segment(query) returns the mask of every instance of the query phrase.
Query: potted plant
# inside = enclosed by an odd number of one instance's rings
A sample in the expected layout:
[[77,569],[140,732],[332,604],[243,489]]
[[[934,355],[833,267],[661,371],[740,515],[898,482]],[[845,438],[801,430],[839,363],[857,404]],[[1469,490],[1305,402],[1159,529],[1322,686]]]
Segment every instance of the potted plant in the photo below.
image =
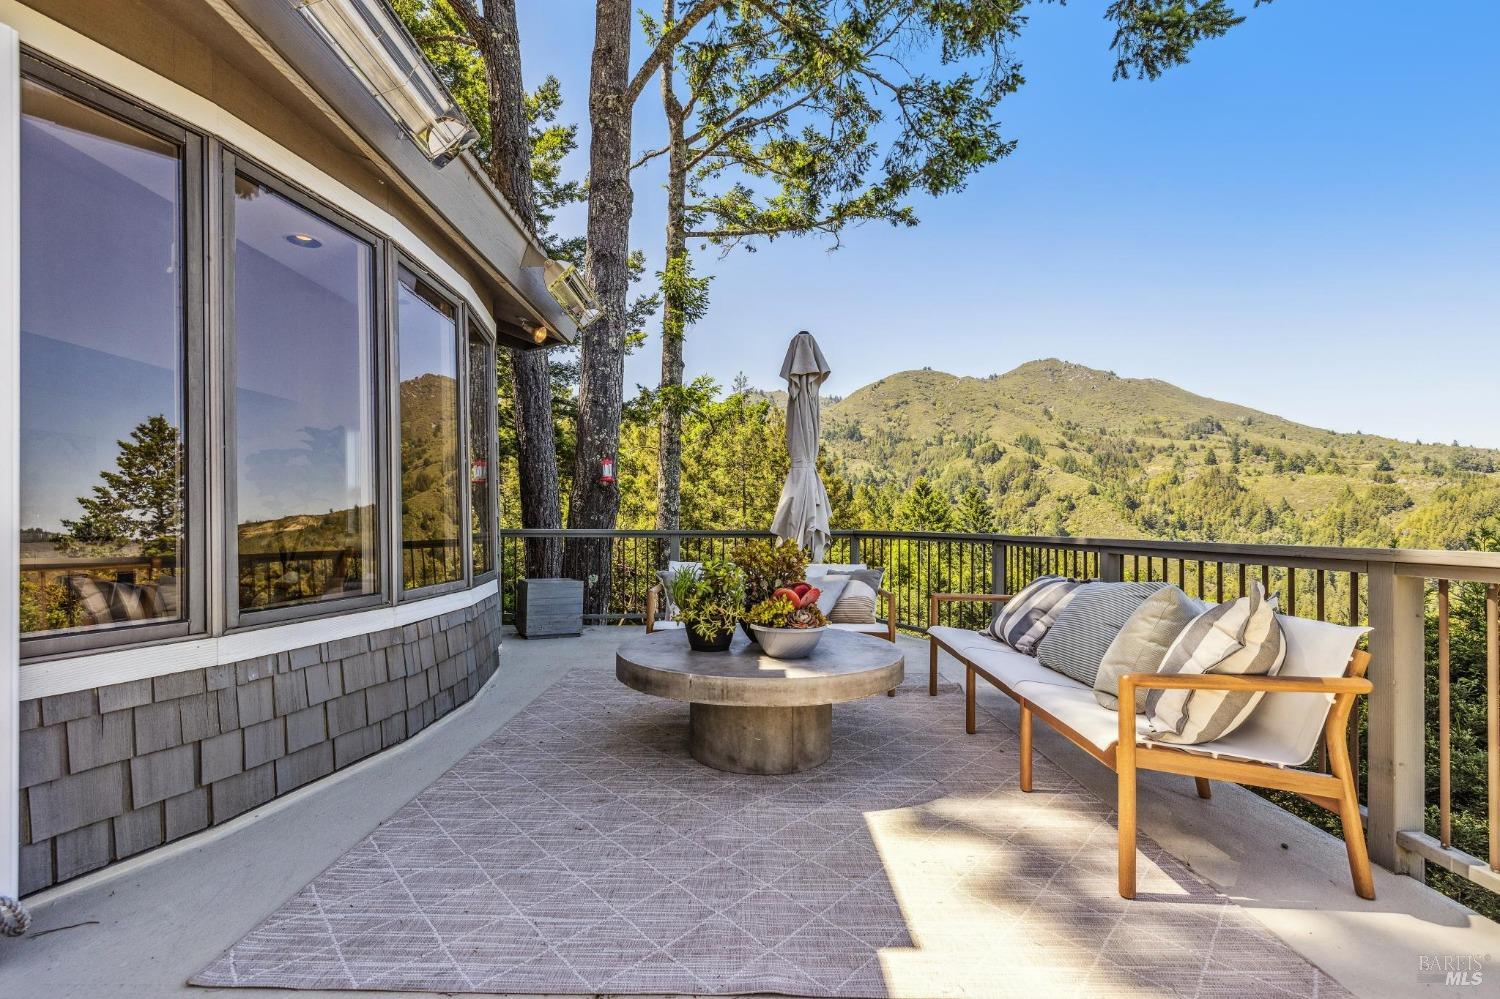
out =
[[735,626],[744,610],[745,575],[734,563],[711,559],[695,569],[682,569],[672,577],[670,589],[672,601],[676,608],[674,619],[683,624],[691,647],[698,651],[726,651],[730,646]]
[[[779,542],[768,539],[741,542],[731,551],[731,560],[743,570],[745,578],[745,612],[770,598],[778,589],[792,587],[806,576],[807,557],[801,547],[790,541]],[[741,624],[750,640],[757,641],[748,620],[742,620]]]
[[773,658],[784,659],[804,658],[813,652],[829,622],[817,606],[820,590],[803,581],[774,591],[772,595],[752,606],[746,613],[746,622],[764,652]]

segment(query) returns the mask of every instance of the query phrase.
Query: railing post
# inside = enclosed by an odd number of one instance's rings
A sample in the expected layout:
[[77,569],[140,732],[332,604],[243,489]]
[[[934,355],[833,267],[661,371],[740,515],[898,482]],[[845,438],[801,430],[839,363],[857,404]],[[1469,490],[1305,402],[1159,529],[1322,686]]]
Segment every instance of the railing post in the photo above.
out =
[[1369,639],[1371,661],[1368,675],[1373,684],[1368,713],[1367,786],[1369,852],[1373,861],[1393,871],[1422,879],[1423,858],[1398,846],[1398,832],[1424,829],[1425,809],[1424,765],[1425,581],[1422,577],[1397,575],[1393,562],[1371,562],[1368,566],[1368,622],[1373,630]]
[[1008,583],[1008,546],[1002,541],[995,539],[992,543],[991,564],[991,592],[995,594],[1006,594]]
[[1123,582],[1123,553],[1102,551],[1098,553],[1100,580],[1108,582]]
[[861,555],[860,536],[856,533],[850,535],[848,541],[848,562],[851,564],[862,564]]
[[667,547],[667,558],[669,562],[674,561],[681,561],[681,536],[675,533],[669,536]]

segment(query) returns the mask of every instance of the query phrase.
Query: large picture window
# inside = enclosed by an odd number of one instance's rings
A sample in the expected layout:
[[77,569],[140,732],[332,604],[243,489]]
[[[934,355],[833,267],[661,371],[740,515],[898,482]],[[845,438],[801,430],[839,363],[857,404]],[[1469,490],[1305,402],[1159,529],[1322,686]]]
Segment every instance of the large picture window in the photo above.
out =
[[20,197],[20,632],[32,638],[187,620],[187,491],[185,471],[188,274],[197,245],[188,238],[185,146],[31,78],[22,82]]
[[231,206],[233,235],[233,387],[238,607],[241,612],[316,603],[379,591],[376,447],[376,271],[374,246],[249,176],[236,175]]
[[398,340],[402,566],[403,589],[410,590],[463,580],[463,544],[460,465],[461,456],[457,311],[453,302],[411,271],[401,267],[396,294],[396,324]]
[[493,570],[493,536],[495,513],[492,498],[493,417],[497,398],[497,381],[493,348],[487,339],[475,329],[471,319],[468,340],[468,411],[470,504],[472,573],[477,578]]

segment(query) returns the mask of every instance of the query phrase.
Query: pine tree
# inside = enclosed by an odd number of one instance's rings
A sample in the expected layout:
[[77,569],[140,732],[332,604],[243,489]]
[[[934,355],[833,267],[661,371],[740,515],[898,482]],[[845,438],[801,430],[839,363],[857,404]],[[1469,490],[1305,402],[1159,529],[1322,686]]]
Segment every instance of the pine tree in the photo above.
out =
[[957,508],[956,521],[959,530],[966,533],[988,533],[993,530],[993,517],[985,494],[977,487],[971,487],[962,494]]
[[58,540],[58,548],[68,554],[114,554],[133,546],[146,556],[175,556],[180,535],[183,497],[182,459],[179,429],[158,414],[135,426],[128,441],[118,441],[117,470],[100,472],[101,484],[93,486],[93,495],[77,498],[84,515],[76,520],[62,520],[66,535]]
[[918,476],[914,481],[910,489],[902,500],[896,515],[897,529],[911,531],[946,531],[952,527],[952,511],[949,499],[937,491],[925,477]]

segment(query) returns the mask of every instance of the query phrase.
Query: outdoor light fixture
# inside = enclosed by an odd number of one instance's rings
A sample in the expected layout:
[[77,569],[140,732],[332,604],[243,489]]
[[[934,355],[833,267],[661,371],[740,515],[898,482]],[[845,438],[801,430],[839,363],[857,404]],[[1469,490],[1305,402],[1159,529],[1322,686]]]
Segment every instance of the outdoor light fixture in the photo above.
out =
[[602,317],[603,313],[597,306],[597,300],[593,290],[576,267],[563,261],[548,259],[542,264],[548,290],[581,331]]
[[383,0],[288,0],[311,24],[347,66],[357,76],[437,167],[442,167],[478,138],[476,130],[456,105],[414,41]]
[[614,484],[616,480],[615,473],[615,465],[614,458],[609,455],[601,457],[600,464],[600,474],[599,481],[601,484],[608,485]]

